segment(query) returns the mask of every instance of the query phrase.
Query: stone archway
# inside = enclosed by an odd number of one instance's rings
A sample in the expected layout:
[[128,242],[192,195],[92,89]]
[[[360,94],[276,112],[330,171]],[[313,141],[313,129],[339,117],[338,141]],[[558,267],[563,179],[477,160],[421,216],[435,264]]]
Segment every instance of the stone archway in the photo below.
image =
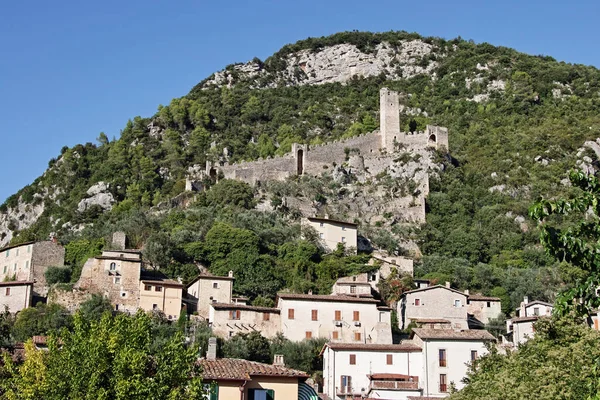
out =
[[429,144],[437,144],[437,139],[435,134],[431,134],[433,135],[430,135],[428,140]]
[[218,176],[216,168],[212,167],[214,168],[210,168],[209,172],[209,176],[211,180],[213,182],[217,180],[217,176]]

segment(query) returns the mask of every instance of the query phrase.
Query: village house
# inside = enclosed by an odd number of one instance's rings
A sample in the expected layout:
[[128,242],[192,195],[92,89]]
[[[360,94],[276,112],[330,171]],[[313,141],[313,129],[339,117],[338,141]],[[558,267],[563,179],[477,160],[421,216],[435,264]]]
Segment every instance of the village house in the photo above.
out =
[[281,330],[284,336],[293,341],[299,341],[312,338],[326,338],[333,341],[361,343],[377,343],[388,344],[392,343],[391,326],[391,314],[389,308],[379,304],[379,300],[354,296],[340,295],[320,295],[279,293],[277,301],[277,307],[281,312]]
[[210,400],[317,400],[318,396],[312,387],[305,383],[309,375],[302,371],[286,368],[282,356],[275,355],[275,361],[272,365],[246,360],[224,358],[220,359],[216,357],[216,338],[210,338],[207,356],[199,360],[204,383],[211,386]]
[[463,380],[468,369],[468,365],[487,352],[486,343],[495,342],[495,338],[488,332],[484,330],[467,330],[459,331],[451,329],[432,329],[414,328],[412,335],[412,340],[414,344],[422,349],[423,359],[423,368],[418,375],[421,388],[424,396],[443,397],[448,395],[451,386],[460,389],[464,386]]
[[234,277],[231,270],[227,276],[216,276],[206,272],[202,273],[186,286],[185,291],[185,301],[188,306],[188,312],[196,314],[205,319],[209,319],[210,305],[214,303],[219,303],[228,304],[232,302],[232,293]]
[[87,260],[82,269],[81,275],[72,292],[56,294],[51,300],[63,305],[73,311],[92,294],[99,294],[108,299],[117,311],[134,313],[139,309],[150,311],[160,311],[168,318],[174,320],[179,318],[182,306],[182,300],[183,286],[180,282],[169,279],[157,271],[150,271],[143,268],[142,253],[137,250],[105,250],[101,255]]
[[328,342],[323,348],[321,355],[323,359],[323,393],[332,399],[362,398],[405,399],[409,396],[419,396],[423,393],[419,380],[423,370],[423,353],[420,347],[412,343],[388,344],[337,343]]
[[502,315],[501,302],[500,298],[475,294],[471,295],[466,291],[464,292],[468,295],[467,300],[467,311],[469,324],[472,328],[479,329],[483,328],[490,320],[498,318]]
[[0,282],[0,312],[7,310],[11,313],[16,313],[33,305],[32,304],[33,288],[34,282],[30,281],[10,281],[6,282]]
[[468,296],[464,293],[450,288],[449,282],[446,286],[436,285],[413,290],[404,293],[401,299],[398,303],[398,312],[400,328],[405,330],[412,323],[418,326],[422,323],[429,323],[433,320],[437,323],[447,324],[449,328],[458,329],[468,329],[467,302]]
[[344,245],[346,249],[356,252],[357,246],[357,224],[353,223],[325,218],[313,217],[310,217],[303,219],[302,224],[305,227],[312,228],[316,233],[321,244],[326,251],[334,251],[340,243]]
[[35,296],[46,297],[48,290],[45,277],[45,270],[51,266],[64,266],[64,260],[65,250],[55,239],[50,241],[33,242],[29,242],[7,247],[0,249],[0,281],[28,281],[33,282],[33,292]]
[[263,337],[270,338],[275,337],[280,330],[281,326],[280,310],[278,308],[260,307],[247,305],[242,303],[213,303],[209,305],[209,315],[208,320],[214,334],[227,338],[231,337],[238,333],[250,333],[256,331],[260,332]]
[[515,345],[523,343],[534,336],[534,324],[539,318],[552,316],[553,306],[552,304],[540,301],[535,301],[529,302],[528,297],[524,297],[523,303],[521,301],[520,307],[516,309],[516,316],[506,321],[507,333],[508,338]]

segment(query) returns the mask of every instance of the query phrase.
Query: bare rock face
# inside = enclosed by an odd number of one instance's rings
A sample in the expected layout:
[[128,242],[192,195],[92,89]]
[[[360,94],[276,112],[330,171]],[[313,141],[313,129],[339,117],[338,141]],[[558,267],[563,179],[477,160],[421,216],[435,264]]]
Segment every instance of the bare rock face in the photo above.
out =
[[113,195],[108,191],[109,187],[108,183],[103,182],[99,182],[92,186],[88,189],[87,194],[89,197],[81,200],[78,205],[78,211],[83,212],[91,207],[91,206],[96,205],[100,207],[104,210],[110,210],[112,206],[115,201]]

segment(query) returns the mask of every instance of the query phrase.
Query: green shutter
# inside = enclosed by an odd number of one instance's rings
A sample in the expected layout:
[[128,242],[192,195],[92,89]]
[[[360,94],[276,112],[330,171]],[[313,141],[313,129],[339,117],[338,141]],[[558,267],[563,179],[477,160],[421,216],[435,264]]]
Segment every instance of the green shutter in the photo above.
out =
[[267,400],[275,400],[275,394],[274,390],[270,389],[268,389],[267,392]]
[[210,395],[210,400],[219,400],[219,386],[216,384],[215,384],[211,386]]

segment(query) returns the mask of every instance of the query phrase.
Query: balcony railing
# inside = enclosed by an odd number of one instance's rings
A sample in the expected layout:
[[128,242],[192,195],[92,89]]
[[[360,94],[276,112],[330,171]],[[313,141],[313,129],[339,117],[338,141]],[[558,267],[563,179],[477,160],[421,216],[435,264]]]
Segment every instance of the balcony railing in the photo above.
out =
[[419,389],[418,382],[414,381],[413,382],[407,381],[371,381],[370,385],[370,389],[376,389],[399,390],[415,390]]

